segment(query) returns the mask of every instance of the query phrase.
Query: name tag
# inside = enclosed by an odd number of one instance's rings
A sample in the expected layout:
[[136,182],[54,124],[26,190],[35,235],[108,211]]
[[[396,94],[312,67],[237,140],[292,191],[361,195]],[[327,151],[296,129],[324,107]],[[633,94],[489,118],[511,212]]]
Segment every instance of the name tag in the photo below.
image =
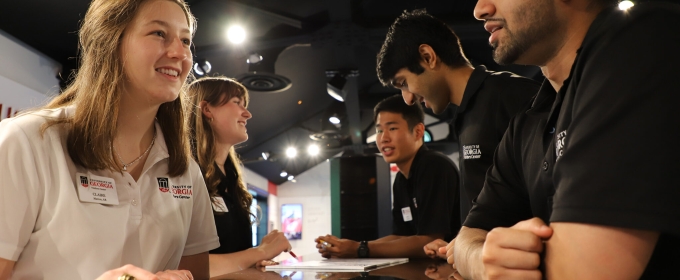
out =
[[404,222],[412,221],[412,216],[411,212],[410,207],[405,207],[401,209],[402,214]]
[[119,202],[116,189],[115,182],[112,178],[105,177],[81,173],[76,173],[76,179],[79,181],[77,185],[79,198],[81,202],[86,202],[110,205],[119,205]]
[[212,203],[214,211],[217,212],[229,212],[225,202],[223,198],[221,197],[215,197],[215,201],[216,202]]

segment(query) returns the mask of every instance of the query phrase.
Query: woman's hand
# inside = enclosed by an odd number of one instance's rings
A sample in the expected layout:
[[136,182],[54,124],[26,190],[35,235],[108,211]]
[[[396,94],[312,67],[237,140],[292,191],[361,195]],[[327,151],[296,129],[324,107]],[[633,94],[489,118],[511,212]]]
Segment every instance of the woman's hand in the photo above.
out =
[[184,270],[168,270],[154,274],[141,268],[129,264],[115,269],[106,272],[96,279],[99,280],[117,280],[121,279],[121,276],[126,275],[132,276],[136,280],[193,280],[193,277],[190,271]]
[[263,238],[261,244],[258,249],[264,252],[263,260],[268,260],[272,259],[278,255],[282,252],[286,252],[291,250],[292,248],[288,240],[283,233],[277,230],[273,230],[265,236]]
[[260,260],[262,261],[258,261],[255,265],[255,268],[261,271],[266,271],[263,269],[267,266],[274,265],[278,265],[279,263],[272,260]]

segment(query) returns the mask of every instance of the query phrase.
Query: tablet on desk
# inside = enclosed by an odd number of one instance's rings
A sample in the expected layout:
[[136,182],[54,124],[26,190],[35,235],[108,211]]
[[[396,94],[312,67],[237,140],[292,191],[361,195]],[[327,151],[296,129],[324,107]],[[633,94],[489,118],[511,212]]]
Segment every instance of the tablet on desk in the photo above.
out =
[[279,271],[283,270],[287,271],[298,270],[307,270],[331,272],[340,272],[367,271],[375,269],[409,262],[407,258],[357,258],[353,259],[330,259],[296,262],[286,263],[277,265],[267,266],[266,271]]

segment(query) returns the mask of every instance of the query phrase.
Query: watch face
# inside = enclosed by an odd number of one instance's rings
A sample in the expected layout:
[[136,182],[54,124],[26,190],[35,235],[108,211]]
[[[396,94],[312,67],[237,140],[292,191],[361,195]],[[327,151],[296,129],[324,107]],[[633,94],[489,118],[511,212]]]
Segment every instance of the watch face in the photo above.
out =
[[358,255],[361,257],[365,257],[366,256],[366,252],[365,248],[360,247],[358,251]]
[[363,257],[362,258],[368,257],[368,247],[366,242],[361,242],[357,252],[359,257]]

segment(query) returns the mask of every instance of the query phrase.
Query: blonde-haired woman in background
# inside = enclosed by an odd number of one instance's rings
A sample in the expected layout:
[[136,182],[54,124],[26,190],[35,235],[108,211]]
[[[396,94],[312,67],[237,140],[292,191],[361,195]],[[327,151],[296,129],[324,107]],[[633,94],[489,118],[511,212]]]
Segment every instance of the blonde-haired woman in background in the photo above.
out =
[[250,206],[254,198],[248,191],[241,174],[241,163],[233,146],[247,140],[246,123],[252,116],[247,109],[249,98],[247,89],[235,80],[223,77],[205,77],[191,83],[189,93],[196,110],[191,116],[190,123],[193,137],[192,151],[203,172],[207,187],[211,197],[216,226],[221,246],[210,251],[210,273],[212,277],[244,269],[256,265],[266,265],[274,262],[268,261],[284,251],[290,250],[291,245],[282,233],[275,230],[265,236],[259,247],[252,248],[252,227]]
[[183,0],[94,0],[88,9],[79,32],[81,66],[72,84],[46,107],[0,122],[0,244],[0,279],[96,279],[130,279],[201,279],[208,278],[208,251],[219,246],[209,199],[198,165],[191,159],[186,122],[186,81],[192,66],[191,40],[195,29],[195,20]]

